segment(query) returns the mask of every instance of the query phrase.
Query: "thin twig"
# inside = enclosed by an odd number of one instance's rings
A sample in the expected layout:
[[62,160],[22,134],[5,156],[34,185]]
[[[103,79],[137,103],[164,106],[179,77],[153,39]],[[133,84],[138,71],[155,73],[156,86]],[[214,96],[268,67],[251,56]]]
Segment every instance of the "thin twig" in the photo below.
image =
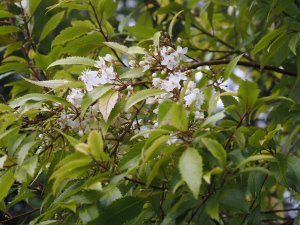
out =
[[[91,7],[94,15],[97,22],[97,23],[99,30],[99,31],[102,35],[105,40],[106,41],[108,42],[109,40],[107,36],[104,32],[101,25],[102,21],[102,20],[99,19],[94,6],[90,0],[89,0],[89,4]],[[118,55],[116,51],[112,48],[110,48],[114,54],[121,64],[125,67],[127,67],[126,65],[121,59]]]

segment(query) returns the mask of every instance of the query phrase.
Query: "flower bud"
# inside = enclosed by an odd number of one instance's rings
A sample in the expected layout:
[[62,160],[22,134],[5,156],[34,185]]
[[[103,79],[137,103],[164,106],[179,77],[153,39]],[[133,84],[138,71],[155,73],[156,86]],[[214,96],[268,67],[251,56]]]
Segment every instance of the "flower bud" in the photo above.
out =
[[143,61],[140,61],[139,64],[141,66],[145,66],[147,64]]
[[104,58],[105,61],[112,63],[114,61],[113,57],[109,54],[106,54]]

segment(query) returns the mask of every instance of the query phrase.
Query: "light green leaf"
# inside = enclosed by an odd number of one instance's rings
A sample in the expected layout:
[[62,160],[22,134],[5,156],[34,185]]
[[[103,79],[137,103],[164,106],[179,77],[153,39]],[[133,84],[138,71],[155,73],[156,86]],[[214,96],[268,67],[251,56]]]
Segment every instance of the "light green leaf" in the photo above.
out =
[[1,133],[0,136],[0,141],[4,138],[11,134],[12,133],[19,129],[18,127],[13,127],[15,128],[12,128],[6,131]]
[[285,31],[283,28],[278,29],[274,30],[273,31],[266,34],[255,46],[252,52],[253,55],[257,54],[259,52],[265,48],[267,48],[273,40]]
[[296,33],[298,34],[293,35],[289,42],[289,46],[290,50],[295,54],[293,55],[297,55],[296,51],[297,45],[300,39],[300,32]]
[[240,54],[240,55],[235,57],[235,58],[231,60],[229,64],[226,65],[224,73],[224,80],[227,80],[230,76],[236,66],[238,62],[241,58],[243,55],[244,54]]
[[0,26],[0,36],[3,35],[9,34],[11,33],[18,32],[18,28],[14,26],[2,26],[4,25]]
[[103,42],[103,44],[104,44],[111,48],[124,54],[130,55],[128,47],[125,46],[115,42]]
[[66,80],[54,80],[40,81],[36,81],[30,80],[26,78],[23,77],[24,80],[28,81],[28,82],[41,87],[52,88],[58,88],[62,86],[68,85],[68,84],[72,83],[72,81]]
[[208,125],[215,125],[217,121],[221,120],[222,119],[226,116],[224,112],[226,111],[223,111],[225,110],[221,111],[211,116],[206,118],[205,120],[201,125],[201,127],[204,127]]
[[143,55],[147,53],[144,48],[142,48],[138,46],[133,46],[128,48],[128,52],[130,55],[141,54]]
[[188,130],[188,122],[187,115],[185,107],[182,103],[177,103],[170,101],[165,101],[159,105],[158,120],[159,126],[162,127],[166,126],[168,127],[170,126],[174,128],[179,130],[184,131]]
[[97,160],[101,160],[101,156],[103,152],[104,145],[103,140],[101,133],[95,130],[91,132],[88,137],[88,144],[90,151],[91,155]]
[[30,15],[33,15],[35,11],[39,5],[42,0],[30,0],[29,3],[29,7]]
[[38,155],[35,155],[31,157],[24,161],[24,162],[22,166],[30,176],[31,177],[33,178],[34,176],[35,170],[37,166],[38,162]]
[[6,172],[0,177],[0,202],[2,202],[5,197],[6,197],[9,192],[10,188],[14,182],[14,175],[11,169]]
[[227,154],[225,150],[222,145],[215,140],[208,138],[201,138],[201,140],[209,151],[220,163],[223,167],[226,164]]
[[5,162],[7,158],[7,155],[3,155],[5,156],[0,157],[0,169],[3,169]]
[[20,107],[18,106],[22,106],[28,101],[35,101],[39,102],[44,101],[48,101],[60,103],[67,106],[71,106],[71,104],[69,102],[62,98],[55,96],[47,94],[43,94],[36,93],[32,94],[28,94],[16,99],[15,99],[9,103],[9,106],[13,108]]
[[54,129],[64,136],[73,147],[75,147],[78,143],[79,145],[80,141],[71,136],[66,134],[58,129],[54,128]]
[[156,32],[153,37],[153,42],[154,46],[159,47],[159,42],[161,34],[161,32]]
[[276,161],[274,157],[271,155],[255,155],[251,156],[247,158],[238,164],[236,168],[237,169],[246,164],[253,161],[261,161],[259,160],[268,161]]
[[4,10],[0,10],[0,18],[10,18],[15,16],[13,14],[9,12]]
[[127,111],[134,105],[141,101],[146,99],[146,98],[158,95],[165,93],[165,91],[156,89],[146,89],[148,90],[144,90],[137,92],[130,97],[127,101],[125,105],[125,111]]
[[18,152],[17,155],[17,160],[18,164],[22,164],[26,157],[28,153],[36,143],[35,141],[30,141],[32,142],[29,142],[23,145],[22,146]]
[[119,95],[118,91],[110,90],[98,100],[99,108],[100,111],[105,121],[106,122],[107,122],[110,114],[112,110],[116,104],[118,100],[119,96]]
[[52,46],[58,45],[62,45],[69,41],[70,41],[85,34],[86,34],[94,28],[90,21],[73,21],[72,23],[72,27],[69,27],[61,31],[59,35],[56,36],[52,43]]
[[54,66],[61,65],[80,65],[93,66],[95,65],[95,61],[91,59],[85,57],[73,56],[71,57],[69,57],[57,60],[50,64],[47,69]]
[[132,137],[131,137],[130,141],[131,139],[131,141],[139,137],[144,135],[145,134],[157,133],[164,134],[168,134],[172,131],[169,130],[161,129],[148,129],[150,130],[141,131]]
[[64,12],[59,12],[61,13],[58,13],[51,17],[43,28],[41,33],[40,38],[39,40],[41,41],[53,30],[57,27],[63,18],[64,16]]
[[160,145],[164,144],[168,141],[170,137],[168,135],[165,135],[161,136],[154,141],[153,142],[149,147],[150,148],[145,149],[143,152],[143,158],[144,162],[148,161],[148,160],[154,153]]
[[202,158],[199,154],[197,150],[193,148],[187,148],[181,156],[179,160],[179,170],[181,174],[182,178],[187,184],[189,188],[192,192],[194,197],[197,199],[200,191],[200,187],[202,182],[202,175],[203,169]]
[[143,68],[132,68],[134,69],[130,69],[124,73],[120,75],[120,78],[123,79],[130,79],[139,78],[143,76],[144,76]]
[[82,119],[84,115],[88,108],[89,107],[97,100],[105,94],[110,90],[111,90],[113,86],[111,85],[107,86],[100,86],[95,88],[91,91],[86,94],[83,98],[82,101],[81,110],[81,114],[80,115]]
[[172,31],[173,33],[173,28],[175,24],[177,17],[185,10],[182,10],[177,13],[175,15],[172,19],[169,26],[168,31],[168,32],[171,38],[173,36]]

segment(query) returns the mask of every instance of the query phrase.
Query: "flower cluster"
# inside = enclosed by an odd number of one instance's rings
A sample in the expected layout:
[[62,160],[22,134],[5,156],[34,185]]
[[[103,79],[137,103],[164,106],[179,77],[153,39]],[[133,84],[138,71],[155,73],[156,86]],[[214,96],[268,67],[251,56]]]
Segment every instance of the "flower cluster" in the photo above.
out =
[[[195,82],[191,78],[192,71],[185,65],[190,59],[186,56],[188,49],[180,46],[175,46],[170,43],[163,42],[160,46],[155,45],[151,46],[148,52],[143,56],[141,60],[136,59],[129,62],[130,68],[137,68],[142,67],[144,73],[152,75],[150,80],[153,88],[164,90],[165,93],[152,97],[146,98],[146,105],[150,106],[154,105],[153,113],[158,114],[158,104],[168,99],[175,101],[179,100],[179,96],[183,96],[184,103],[188,110],[193,111],[194,119],[203,119],[204,117],[201,107],[204,101],[204,95],[195,83],[202,79],[195,76]],[[104,57],[99,57],[94,66],[97,70],[87,70],[83,71],[79,78],[85,85],[85,90],[77,88],[70,89],[66,99],[75,107],[71,107],[66,110],[61,112],[60,120],[60,125],[63,129],[67,127],[78,132],[81,135],[89,131],[93,126],[102,113],[97,103],[89,107],[84,117],[79,116],[83,97],[87,93],[91,91],[96,87],[100,85],[111,84],[115,86],[122,86],[114,89],[119,91],[119,95],[122,95],[122,91],[127,92],[127,98],[133,93],[135,85],[132,85],[132,81],[125,80],[121,81],[114,68],[117,63],[111,55],[108,54]],[[143,124],[143,120],[136,119],[131,125],[131,129],[136,133],[157,127],[158,125],[156,120],[148,121],[147,125]],[[174,137],[172,143],[177,139]],[[147,133],[143,136],[147,137]]]
[[95,104],[88,109],[83,118],[79,118],[79,113],[77,110],[81,108],[82,100],[85,94],[93,90],[93,88],[107,83],[112,84],[115,82],[116,74],[113,67],[114,60],[111,55],[108,54],[104,57],[99,57],[94,66],[98,70],[87,70],[83,71],[79,78],[85,84],[86,90],[81,89],[77,88],[71,88],[66,98],[68,102],[69,102],[75,107],[75,112],[73,108],[69,108],[61,112],[59,120],[59,124],[61,128],[68,128],[78,132],[79,136],[92,130],[95,125],[100,114],[97,103]]
[[89,91],[94,90],[92,89],[100,84],[105,84],[109,83],[112,84],[115,82],[116,74],[112,65],[107,65],[107,63],[113,64],[114,60],[112,56],[108,54],[103,58],[104,57],[99,57],[99,59],[94,66],[99,69],[97,71],[91,70],[87,70],[83,72],[79,79],[83,81],[86,87],[86,90]]

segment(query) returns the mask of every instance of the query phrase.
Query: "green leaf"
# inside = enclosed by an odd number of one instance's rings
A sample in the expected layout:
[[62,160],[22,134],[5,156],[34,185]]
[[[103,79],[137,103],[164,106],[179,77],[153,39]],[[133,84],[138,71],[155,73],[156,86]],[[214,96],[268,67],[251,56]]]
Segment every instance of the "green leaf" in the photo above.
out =
[[0,157],[0,169],[4,169],[3,168],[7,159],[7,155],[3,155],[5,156]]
[[46,38],[47,35],[57,27],[63,18],[64,16],[64,12],[59,12],[61,13],[58,13],[51,17],[43,28],[41,33],[39,41],[41,42],[42,40]]
[[23,77],[24,80],[28,81],[28,82],[41,87],[54,88],[54,89],[57,88],[68,85],[71,83],[72,83],[72,81],[66,80],[55,80],[39,81],[35,81],[27,79]]
[[256,83],[245,80],[246,81],[242,81],[238,90],[238,96],[241,102],[245,107],[246,111],[250,111],[256,102],[259,92],[259,90]]
[[177,17],[185,10],[182,10],[177,13],[175,15],[172,19],[169,26],[168,31],[168,32],[171,38],[173,36],[172,32],[173,34],[173,28],[175,24]]
[[244,54],[240,54],[240,55],[235,57],[235,58],[230,61],[230,63],[226,65],[224,73],[224,80],[227,80],[230,76],[236,66],[238,62],[241,58],[243,55]]
[[15,17],[13,14],[9,12],[4,10],[0,10],[0,18],[8,18]]
[[115,201],[107,208],[105,209],[100,211],[100,214],[98,218],[87,224],[90,225],[108,225],[106,224],[115,225],[120,225],[133,218],[137,215],[142,211],[145,200],[145,199],[137,197],[132,197],[128,197],[122,198]]
[[72,27],[69,27],[61,31],[59,35],[56,36],[52,43],[52,46],[58,45],[62,45],[69,41],[88,33],[90,31],[95,28],[94,27],[90,21],[73,21],[72,23]]
[[0,190],[1,188],[0,195],[0,202],[4,201],[3,200],[7,195],[8,194],[11,187],[14,182],[14,175],[11,169],[6,172],[0,177]]
[[168,135],[164,135],[162,136],[161,136],[154,141],[153,142],[147,149],[143,151],[143,156],[144,162],[148,161],[148,159],[152,156],[159,146],[166,143],[170,137]]
[[23,106],[26,102],[31,101],[35,101],[39,102],[44,101],[48,101],[60,103],[67,106],[71,106],[71,104],[69,102],[62,98],[55,96],[47,94],[43,94],[35,93],[33,94],[28,94],[16,99],[15,99],[9,103],[9,106],[13,108],[20,107],[18,106]]
[[29,3],[29,7],[30,15],[33,15],[35,11],[41,2],[43,0],[30,0]]
[[33,147],[36,143],[35,141],[30,141],[32,142],[29,142],[23,145],[22,146],[18,152],[17,155],[17,160],[18,164],[22,164],[29,152]]
[[81,114],[80,115],[82,119],[84,115],[88,108],[89,107],[97,100],[105,94],[110,90],[112,89],[112,86],[110,85],[108,86],[100,86],[95,88],[91,91],[86,94],[83,98],[82,101],[81,110]]
[[257,54],[259,52],[265,48],[267,48],[273,40],[281,34],[285,32],[286,31],[282,28],[274,30],[271,32],[266,34],[255,46],[252,52],[253,55]]
[[64,136],[68,141],[71,145],[71,146],[75,147],[76,145],[80,143],[80,141],[71,136],[64,133],[58,129],[54,128],[54,129]]
[[29,176],[33,178],[34,177],[35,169],[37,168],[38,162],[38,155],[35,155],[29,158],[30,159],[25,160],[22,166],[26,171],[29,175]]
[[289,42],[289,46],[290,50],[295,54],[293,55],[297,55],[296,51],[297,45],[300,39],[300,32],[299,32],[294,35],[292,37]]
[[103,44],[104,44],[111,48],[124,54],[125,54],[129,55],[129,51],[128,47],[115,42],[103,42]]
[[215,194],[214,196],[210,197],[205,205],[205,207],[206,211],[211,218],[215,220],[220,221],[219,212],[219,203],[220,199],[219,194]]
[[100,111],[102,115],[105,122],[107,122],[110,114],[112,110],[116,104],[118,100],[119,96],[119,92],[118,91],[110,90],[98,100],[99,108]]
[[215,140],[208,138],[201,138],[201,140],[209,151],[220,163],[223,167],[226,164],[227,154],[225,150],[221,144]]
[[143,76],[144,76],[143,68],[132,68],[134,69],[130,69],[124,73],[120,75],[120,78],[123,79],[130,79],[139,78]]
[[255,161],[263,160],[266,161],[276,161],[274,157],[271,155],[255,155],[251,156],[247,158],[238,164],[236,168],[239,168],[244,165],[250,162]]
[[179,170],[181,174],[182,178],[187,184],[189,188],[192,192],[194,197],[197,199],[200,191],[200,187],[202,182],[202,175],[203,169],[202,158],[199,154],[197,150],[193,148],[187,148],[181,156],[179,160]]
[[207,117],[203,123],[202,122],[201,127],[204,127],[208,125],[215,125],[217,121],[221,120],[222,119],[226,116],[224,112],[225,112],[224,110],[222,111],[217,113],[211,116]]
[[125,105],[125,111],[127,111],[134,105],[141,101],[146,99],[146,98],[158,95],[165,93],[165,91],[156,89],[146,89],[148,90],[143,90],[136,93],[131,96],[130,97],[127,101]]
[[101,156],[102,156],[104,145],[102,136],[100,132],[94,130],[94,131],[91,132],[88,137],[88,144],[90,151],[91,155],[97,160],[101,160]]
[[71,57],[69,57],[57,60],[50,64],[47,69],[54,66],[61,65],[80,65],[93,66],[95,65],[95,61],[91,59],[85,57],[73,56]]
[[134,55],[139,54],[145,55],[146,53],[145,49],[138,46],[132,46],[128,48],[128,52],[130,55]]
[[0,26],[0,36],[3,35],[9,34],[12,33],[17,32],[19,31],[17,27],[13,26],[2,26],[4,25]]
[[177,103],[169,101],[166,101],[159,105],[158,120],[158,122],[160,127],[166,126],[170,126],[182,131],[184,131],[188,130],[188,122],[187,115],[185,107],[182,103]]

